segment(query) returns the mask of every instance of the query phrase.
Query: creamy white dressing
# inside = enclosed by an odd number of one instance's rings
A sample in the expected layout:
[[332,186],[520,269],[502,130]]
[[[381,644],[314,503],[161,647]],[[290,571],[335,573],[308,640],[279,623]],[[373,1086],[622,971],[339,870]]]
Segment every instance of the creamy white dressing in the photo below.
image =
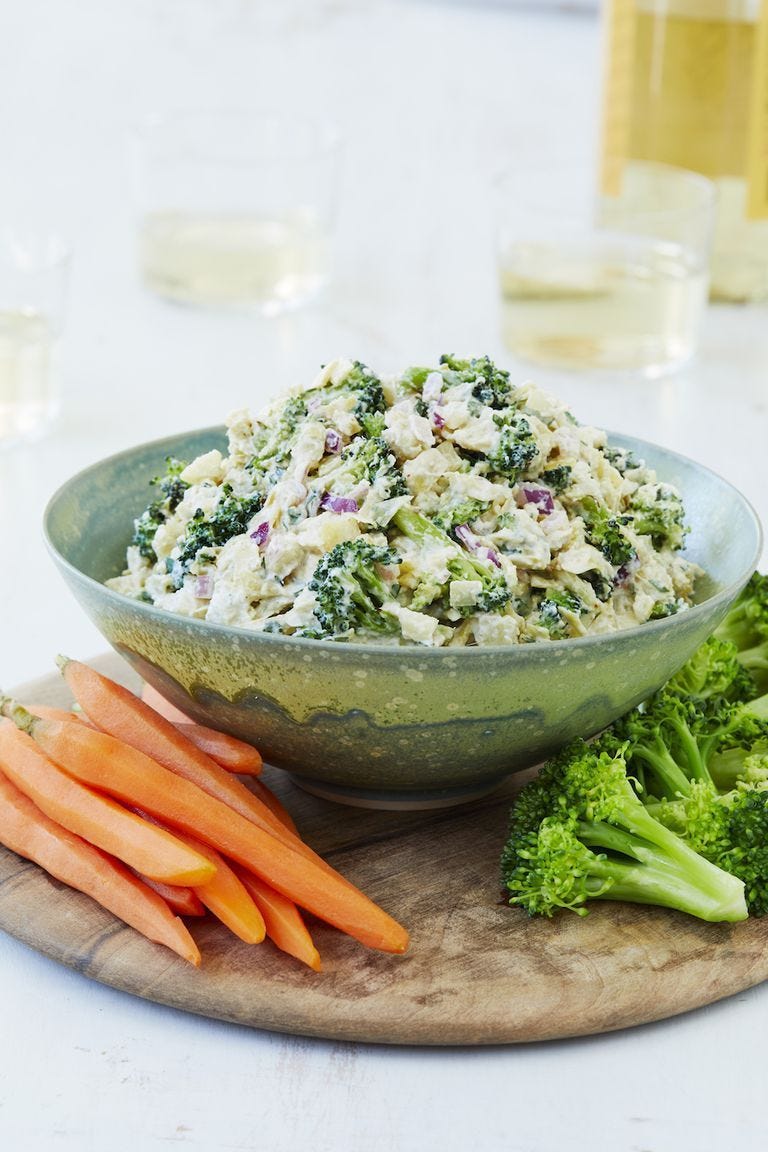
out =
[[[615,631],[688,606],[699,570],[681,555],[682,510],[677,492],[641,464],[607,448],[604,431],[577,424],[562,402],[528,383],[516,388],[487,360],[443,364],[380,380],[357,362],[336,359],[307,386],[275,399],[258,415],[241,408],[228,419],[229,455],[212,450],[176,470],[182,491],[155,501],[138,525],[122,575],[107,583],[121,594],[147,599],[170,612],[246,628],[339,639],[425,645],[512,644]],[[319,562],[354,541],[388,552],[372,566],[381,591],[372,592],[373,625],[353,615],[346,629],[329,632],[316,582]],[[414,537],[402,528],[402,513],[414,513],[440,530],[437,536]],[[359,464],[371,445],[376,446],[376,466]]]

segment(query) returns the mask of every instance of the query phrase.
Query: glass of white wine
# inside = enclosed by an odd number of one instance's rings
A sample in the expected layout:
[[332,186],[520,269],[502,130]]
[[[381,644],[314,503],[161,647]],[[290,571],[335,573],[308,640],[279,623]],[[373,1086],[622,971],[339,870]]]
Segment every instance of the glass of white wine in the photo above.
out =
[[0,229],[0,444],[5,445],[34,439],[43,434],[57,413],[60,401],[58,356],[69,270],[70,254],[63,242],[53,235]]
[[181,303],[209,307],[253,309],[270,316],[305,303],[324,285],[329,275],[330,241],[337,196],[340,139],[334,126],[277,112],[188,111],[151,121],[136,132],[134,156],[135,187],[139,211],[139,264],[144,283],[159,296]]
[[680,367],[694,355],[708,288],[710,251],[716,199],[714,185],[703,176],[664,165],[636,162],[626,164],[615,196],[597,196],[590,173],[579,171],[510,172],[497,180],[498,218],[498,265],[504,342],[518,358],[555,368],[639,374],[652,379]]

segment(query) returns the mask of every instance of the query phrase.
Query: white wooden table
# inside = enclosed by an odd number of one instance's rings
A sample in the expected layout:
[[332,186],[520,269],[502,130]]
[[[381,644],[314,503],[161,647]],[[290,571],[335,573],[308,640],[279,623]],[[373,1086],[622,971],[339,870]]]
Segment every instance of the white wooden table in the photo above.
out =
[[[75,260],[66,342],[66,387],[62,417],[44,442],[0,455],[1,684],[10,686],[48,672],[58,651],[85,658],[105,648],[52,569],[39,534],[42,510],[53,489],[74,471],[110,452],[154,436],[221,421],[231,407],[259,402],[336,354],[355,355],[385,372],[445,351],[492,355],[511,367],[499,339],[488,187],[495,168],[567,155],[592,161],[597,135],[599,39],[595,16],[508,5],[377,0],[178,0],[58,4],[53,0],[29,0],[0,11],[0,223],[31,219],[57,224],[73,244]],[[153,1152],[163,1148],[335,1152],[430,1150],[488,1152],[757,1152],[765,1147],[761,1108],[768,1060],[768,989],[762,987],[690,1016],[616,1035],[542,1046],[487,1050],[386,1049],[265,1034],[188,1016],[110,991],[0,935],[0,1147],[9,1152]],[[125,164],[125,131],[144,114],[186,106],[257,107],[277,103],[337,119],[347,139],[336,280],[326,298],[304,312],[274,322],[176,309],[146,296],[135,279],[131,199]],[[565,397],[579,418],[661,442],[709,464],[745,491],[768,523],[765,453],[768,424],[768,310],[716,310],[708,314],[699,361],[682,374],[651,386],[536,374]]]

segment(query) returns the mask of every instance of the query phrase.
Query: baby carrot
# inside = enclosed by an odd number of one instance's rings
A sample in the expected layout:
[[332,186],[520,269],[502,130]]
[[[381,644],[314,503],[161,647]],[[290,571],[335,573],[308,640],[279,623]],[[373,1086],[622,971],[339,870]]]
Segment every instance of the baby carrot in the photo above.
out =
[[155,711],[173,723],[192,723],[191,718],[165,698],[161,693],[150,684],[145,682],[142,687],[141,699]]
[[67,709],[40,704],[29,704],[25,706],[32,714],[46,719],[67,720],[78,720],[85,722],[82,716],[75,712]]
[[228,734],[195,722],[163,697],[157,690],[148,683],[144,683],[141,694],[141,699],[160,715],[175,724],[188,739],[226,770],[243,775],[258,775],[262,767],[262,757],[255,747]]
[[160,765],[142,752],[106,734],[77,723],[49,721],[31,717],[28,729],[41,748],[57,763],[80,781],[131,804],[194,836],[249,869],[288,898],[372,948],[399,953],[405,951],[409,938],[404,928],[365,895],[327,866],[322,867],[191,783]]
[[246,869],[236,868],[236,873],[260,910],[266,926],[266,933],[277,947],[306,964],[315,971],[321,971],[321,960],[300,912],[295,904]]
[[176,722],[174,726],[201,751],[205,753],[221,767],[231,773],[242,775],[255,776],[261,772],[263,764],[261,756],[255,747],[228,734],[206,726],[190,722]]
[[[165,830],[152,826],[108,797],[93,791],[57,767],[28,735],[9,723],[1,723],[0,728],[0,771],[8,778],[51,819],[140,872],[154,879],[177,884],[201,883],[212,877],[214,869],[211,863]],[[38,719],[35,723],[58,725],[96,735],[92,730],[76,721],[61,722]]]
[[298,835],[292,820],[275,796],[265,793],[256,780],[248,787],[187,741],[176,727],[128,690],[84,663],[59,657],[57,661],[67,684],[81,707],[98,728],[141,751],[180,776],[195,783],[202,789],[322,868],[339,877]]
[[205,915],[205,908],[192,888],[183,886],[165,884],[151,879],[140,874],[136,874],[142,883],[154,890],[177,916],[201,917]]
[[276,795],[260,780],[251,780],[248,787],[263,803],[283,826],[295,837],[299,836],[298,830],[293,818]]
[[77,890],[86,894],[124,922],[154,942],[163,944],[194,965],[200,965],[200,952],[183,922],[171,912],[163,900],[120,863],[50,819],[4,775],[0,774],[0,842],[19,855],[36,863],[51,875]]
[[265,803],[232,773],[222,768],[217,762],[196,746],[171,722],[130,691],[82,662],[59,657],[57,661],[66,682],[78,703],[96,727],[151,757],[165,767],[192,782],[242,815],[295,847],[296,836],[290,833]]
[[206,884],[194,887],[195,894],[204,906],[240,939],[249,944],[260,944],[265,938],[265,922],[259,906],[252,897],[247,887],[219,853],[209,846],[184,833],[177,833],[190,847],[206,856],[215,867],[216,871],[212,879]]

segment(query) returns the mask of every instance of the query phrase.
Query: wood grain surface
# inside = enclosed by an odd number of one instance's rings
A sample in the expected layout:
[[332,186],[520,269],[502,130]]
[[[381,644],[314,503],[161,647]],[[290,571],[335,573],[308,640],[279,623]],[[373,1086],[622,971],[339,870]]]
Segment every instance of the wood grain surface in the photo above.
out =
[[[141,997],[195,1013],[260,1028],[317,1037],[396,1044],[485,1045],[568,1037],[604,1032],[668,1017],[721,999],[762,981],[768,974],[768,924],[757,920],[734,926],[708,925],[676,913],[603,903],[583,919],[567,913],[548,921],[533,920],[504,904],[498,885],[498,861],[513,791],[511,783],[484,800],[463,807],[427,813],[385,813],[343,808],[305,794],[269,767],[264,777],[286,801],[306,839],[339,869],[411,929],[412,943],[406,956],[392,957],[372,952],[321,923],[311,925],[324,965],[317,975],[265,944],[245,946],[212,920],[190,923],[204,959],[198,971],[124,926],[90,900],[47,876],[38,868],[0,847],[0,929],[87,977]],[[67,692],[56,673],[17,691],[28,702],[68,703]],[[132,672],[112,654],[94,662],[103,670],[136,688]]]

